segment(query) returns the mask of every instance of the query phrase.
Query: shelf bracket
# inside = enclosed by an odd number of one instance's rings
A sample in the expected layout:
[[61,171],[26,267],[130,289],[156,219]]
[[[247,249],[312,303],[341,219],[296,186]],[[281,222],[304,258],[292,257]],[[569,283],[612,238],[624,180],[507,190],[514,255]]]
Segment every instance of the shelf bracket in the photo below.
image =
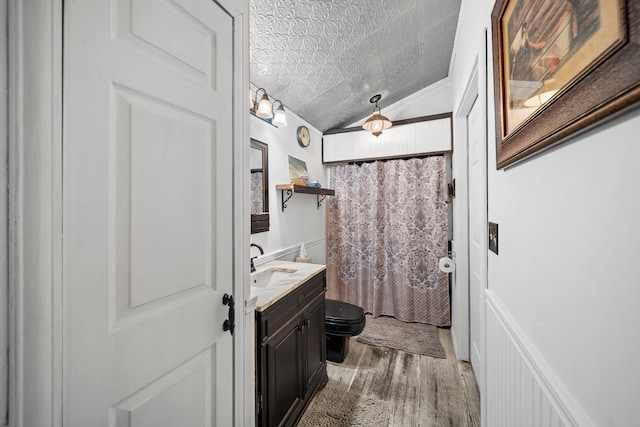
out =
[[322,203],[326,197],[326,195],[322,195],[317,194],[317,209],[320,209]]
[[291,190],[287,190],[287,197],[285,200],[284,194],[284,190],[281,190],[282,200],[282,211],[283,213],[287,206],[286,204],[292,196],[293,195],[293,191]]

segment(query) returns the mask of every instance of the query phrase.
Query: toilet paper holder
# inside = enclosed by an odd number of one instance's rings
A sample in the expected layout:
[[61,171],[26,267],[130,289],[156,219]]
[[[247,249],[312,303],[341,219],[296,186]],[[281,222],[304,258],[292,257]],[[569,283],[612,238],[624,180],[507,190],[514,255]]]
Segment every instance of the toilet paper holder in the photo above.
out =
[[438,264],[439,270],[447,274],[452,273],[455,269],[455,251],[448,251],[446,257],[440,258]]

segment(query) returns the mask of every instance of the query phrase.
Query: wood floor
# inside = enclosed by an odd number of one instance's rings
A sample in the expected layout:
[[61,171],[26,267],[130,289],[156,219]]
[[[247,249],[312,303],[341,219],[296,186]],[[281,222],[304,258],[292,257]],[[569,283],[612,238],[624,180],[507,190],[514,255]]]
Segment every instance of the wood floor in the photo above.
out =
[[438,359],[426,356],[413,354],[393,349],[368,345],[358,342],[355,338],[351,338],[349,352],[343,363],[328,362],[328,371],[330,379],[341,382],[351,390],[359,391],[362,395],[379,399],[388,402],[391,411],[389,426],[433,427],[450,426],[480,426],[480,401],[476,382],[470,363],[455,360],[449,329],[439,329],[440,339],[447,354],[447,359]]

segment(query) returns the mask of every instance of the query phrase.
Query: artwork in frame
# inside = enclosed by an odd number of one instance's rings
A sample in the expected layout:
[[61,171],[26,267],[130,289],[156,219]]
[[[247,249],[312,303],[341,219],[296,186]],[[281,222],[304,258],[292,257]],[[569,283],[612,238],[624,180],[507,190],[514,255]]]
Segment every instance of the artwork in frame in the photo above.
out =
[[289,175],[291,184],[307,186],[309,182],[308,176],[307,167],[305,162],[292,156],[288,156],[289,162]]
[[495,90],[497,169],[502,168],[526,157],[637,103],[640,99],[640,30],[640,2],[633,0],[496,0],[492,15],[493,57]]

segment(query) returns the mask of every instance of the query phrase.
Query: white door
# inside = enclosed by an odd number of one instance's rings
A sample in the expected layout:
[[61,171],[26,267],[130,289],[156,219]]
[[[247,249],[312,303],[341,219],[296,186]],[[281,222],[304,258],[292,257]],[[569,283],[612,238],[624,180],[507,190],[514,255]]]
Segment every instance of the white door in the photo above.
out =
[[486,226],[487,222],[486,169],[486,149],[485,136],[480,104],[477,97],[467,117],[468,163],[469,227],[469,291],[470,353],[471,361],[480,390],[484,390],[483,348],[484,308],[484,289],[486,288],[487,238]]
[[63,163],[63,258],[64,326],[63,409],[64,425],[97,427],[228,426],[233,425],[232,336],[221,327],[228,313],[222,302],[224,293],[231,293],[233,285],[232,266],[232,18],[211,0],[87,0],[64,3]]

